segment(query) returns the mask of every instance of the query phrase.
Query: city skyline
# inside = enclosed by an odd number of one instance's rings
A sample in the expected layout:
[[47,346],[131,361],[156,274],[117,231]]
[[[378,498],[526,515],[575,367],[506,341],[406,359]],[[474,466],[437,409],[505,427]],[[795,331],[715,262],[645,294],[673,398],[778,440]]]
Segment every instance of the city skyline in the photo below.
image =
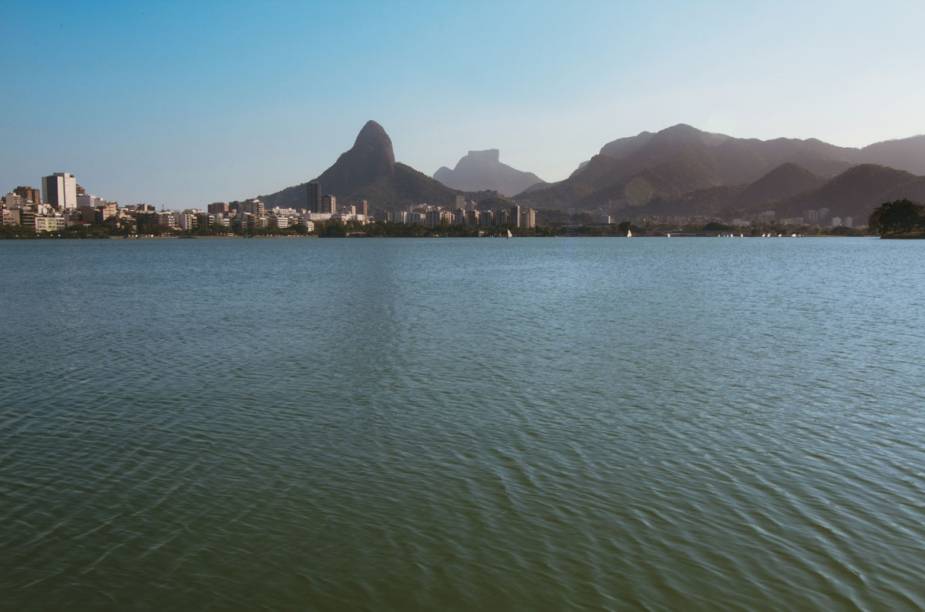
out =
[[75,173],[88,190],[124,202],[147,201],[176,209],[251,197],[319,176],[350,143],[357,124],[375,117],[394,134],[398,159],[429,174],[472,150],[498,147],[507,163],[551,181],[561,180],[609,140],[682,122],[704,129],[744,137],[815,137],[837,145],[856,146],[925,132],[916,112],[925,99],[925,85],[913,78],[919,57],[914,29],[925,9],[912,2],[885,2],[874,8],[858,3],[784,3],[761,9],[714,2],[694,8],[677,2],[658,9],[600,4],[580,14],[562,3],[399,7],[360,3],[336,7],[307,6],[267,12],[256,5],[183,7],[178,4],[112,7],[92,2],[80,6],[19,4],[8,10],[11,27],[25,32],[36,25],[63,44],[15,47],[0,61],[11,82],[48,82],[54,75],[61,90],[55,96],[36,88],[20,88],[0,120],[8,142],[0,159],[2,188],[38,183],[53,168]]

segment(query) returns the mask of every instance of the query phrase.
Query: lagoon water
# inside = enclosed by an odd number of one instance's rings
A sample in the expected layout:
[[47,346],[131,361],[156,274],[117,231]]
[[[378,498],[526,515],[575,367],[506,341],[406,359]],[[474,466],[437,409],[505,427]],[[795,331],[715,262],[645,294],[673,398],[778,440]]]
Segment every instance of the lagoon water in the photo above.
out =
[[573,609],[925,609],[925,242],[864,239],[555,239],[0,241],[0,609],[77,609],[550,610]]

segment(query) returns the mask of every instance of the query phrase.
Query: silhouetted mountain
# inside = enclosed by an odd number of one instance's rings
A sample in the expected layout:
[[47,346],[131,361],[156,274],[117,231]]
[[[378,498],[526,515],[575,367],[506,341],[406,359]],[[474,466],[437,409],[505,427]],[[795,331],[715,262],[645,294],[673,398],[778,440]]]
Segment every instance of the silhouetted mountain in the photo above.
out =
[[783,202],[777,207],[779,216],[802,216],[806,210],[828,208],[833,216],[851,216],[860,221],[865,221],[868,215],[882,202],[905,198],[917,201],[925,201],[925,179],[901,170],[873,164],[864,164],[852,168],[830,180],[817,189],[795,196]]
[[[395,161],[391,139],[379,123],[369,120],[360,131],[352,148],[340,155],[336,162],[316,179],[321,185],[322,192],[333,194],[343,201],[352,202],[363,199],[368,200],[372,209],[390,208],[425,202],[436,204],[450,204],[457,193],[413,168]],[[306,203],[306,182],[260,198],[269,206],[304,207]]]
[[861,156],[865,162],[887,166],[908,171],[918,175],[925,175],[925,134],[908,138],[880,142],[861,148]]
[[748,216],[760,210],[775,210],[779,217],[797,217],[806,216],[807,211],[828,208],[831,216],[851,216],[859,223],[863,223],[874,208],[883,202],[906,198],[925,202],[925,177],[918,177],[907,172],[871,164],[858,165],[828,180],[820,178],[793,164],[784,164],[748,186],[723,186],[693,191],[676,197],[657,196],[644,205],[624,212],[627,217],[637,218],[649,215],[717,216],[725,218]]
[[850,166],[851,151],[813,140],[773,140],[739,139],[720,134],[704,132],[685,124],[680,124],[655,133],[643,132],[633,137],[619,139],[605,145],[599,154],[565,180],[543,189],[534,189],[518,195],[520,199],[539,207],[568,207],[617,209],[643,206],[649,202],[678,200],[683,194],[720,186],[733,186],[751,183],[781,164],[788,162],[799,163],[822,175],[831,175]]
[[742,210],[753,210],[761,208],[767,208],[778,202],[821,186],[826,180],[793,163],[784,163],[746,187],[736,196],[732,203],[735,208]]
[[539,177],[532,173],[519,170],[500,162],[498,148],[481,151],[471,151],[458,161],[454,169],[442,167],[434,174],[434,178],[450,188],[466,191],[477,191],[492,190],[506,196],[513,196],[537,184],[546,184]]

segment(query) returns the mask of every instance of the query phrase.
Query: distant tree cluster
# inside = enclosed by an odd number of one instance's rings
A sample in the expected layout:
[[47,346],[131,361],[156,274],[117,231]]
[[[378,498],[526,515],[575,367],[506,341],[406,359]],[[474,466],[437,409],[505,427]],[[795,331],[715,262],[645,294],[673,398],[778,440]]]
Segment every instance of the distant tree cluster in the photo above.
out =
[[869,228],[884,237],[919,234],[925,234],[925,207],[906,199],[883,203],[874,210],[869,219]]

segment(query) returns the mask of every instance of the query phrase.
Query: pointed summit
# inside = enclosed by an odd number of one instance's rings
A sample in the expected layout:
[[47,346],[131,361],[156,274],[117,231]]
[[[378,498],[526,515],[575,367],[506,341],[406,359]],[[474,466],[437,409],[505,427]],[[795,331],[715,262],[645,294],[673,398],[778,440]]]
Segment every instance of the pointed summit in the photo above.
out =
[[378,156],[390,164],[394,164],[395,160],[392,142],[384,128],[377,122],[373,120],[368,120],[358,134],[352,150],[358,150],[370,155]]
[[[396,162],[391,139],[383,127],[371,119],[360,130],[352,147],[338,157],[337,161],[316,179],[323,193],[336,195],[339,199],[348,201],[364,199],[368,200],[371,209],[379,210],[421,203],[445,204],[453,201],[456,193],[438,182],[403,164]],[[265,203],[271,206],[303,206],[305,199],[304,183],[263,197]]]
[[357,187],[368,185],[383,177],[393,175],[395,167],[395,159],[391,139],[381,125],[371,119],[361,129],[352,148],[340,155],[336,163],[327,170],[319,177],[323,190],[329,193],[340,194],[349,193]]

